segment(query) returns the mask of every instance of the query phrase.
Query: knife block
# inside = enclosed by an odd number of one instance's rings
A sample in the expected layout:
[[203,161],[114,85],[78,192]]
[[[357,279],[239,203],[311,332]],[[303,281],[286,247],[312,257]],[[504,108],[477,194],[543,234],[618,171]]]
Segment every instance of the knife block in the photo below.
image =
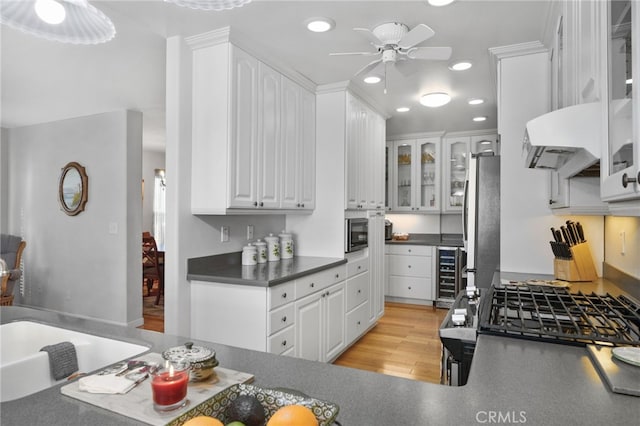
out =
[[597,279],[597,273],[593,262],[593,258],[588,243],[585,242],[569,247],[572,254],[572,259],[554,259],[554,274],[556,279],[567,281],[577,281],[575,282],[592,281]]

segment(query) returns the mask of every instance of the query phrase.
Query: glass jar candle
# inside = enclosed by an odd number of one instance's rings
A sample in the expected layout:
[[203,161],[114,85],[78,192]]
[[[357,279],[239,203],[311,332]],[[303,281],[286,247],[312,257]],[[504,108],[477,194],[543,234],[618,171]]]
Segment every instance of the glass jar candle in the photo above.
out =
[[152,373],[151,385],[154,405],[154,409],[159,412],[171,411],[184,406],[187,402],[187,388],[189,380],[190,363],[185,359],[182,360],[164,361],[157,370]]

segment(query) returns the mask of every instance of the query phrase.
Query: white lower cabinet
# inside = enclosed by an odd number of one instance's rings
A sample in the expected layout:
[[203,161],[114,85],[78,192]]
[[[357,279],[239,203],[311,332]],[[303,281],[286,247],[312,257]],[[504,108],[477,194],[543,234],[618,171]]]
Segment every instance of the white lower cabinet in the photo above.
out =
[[433,277],[434,251],[432,246],[402,245],[391,245],[387,246],[388,278],[388,284],[387,295],[392,297],[413,299],[417,299],[425,301],[433,299]]
[[314,361],[328,361],[339,354],[345,346],[344,316],[345,308],[345,298],[344,281],[326,289],[303,298],[295,302],[295,316],[297,340],[295,356]]

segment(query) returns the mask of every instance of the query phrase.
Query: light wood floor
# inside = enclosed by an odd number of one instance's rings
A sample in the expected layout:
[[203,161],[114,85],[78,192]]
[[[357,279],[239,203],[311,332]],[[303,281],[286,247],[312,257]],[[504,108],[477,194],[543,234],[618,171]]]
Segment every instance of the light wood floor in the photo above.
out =
[[385,306],[385,313],[376,326],[339,357],[333,364],[428,382],[440,383],[440,372],[441,344],[438,334],[438,329],[447,311],[443,309],[435,309],[430,306],[400,304],[387,302]]
[[[438,335],[438,329],[446,313],[446,309],[435,309],[429,306],[411,305],[386,302],[385,313],[376,326],[339,357],[333,364],[427,382],[440,383],[441,344]],[[164,332],[164,321],[163,317],[145,315],[143,329]]]

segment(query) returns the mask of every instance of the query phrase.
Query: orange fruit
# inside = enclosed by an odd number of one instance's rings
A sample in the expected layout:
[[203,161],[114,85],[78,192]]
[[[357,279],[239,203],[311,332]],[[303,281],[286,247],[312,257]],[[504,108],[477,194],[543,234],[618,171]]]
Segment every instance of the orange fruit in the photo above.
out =
[[215,418],[207,416],[201,415],[202,416],[197,416],[189,420],[182,425],[184,426],[224,426],[224,424],[219,420]]
[[267,423],[267,426],[318,426],[318,422],[312,411],[307,407],[300,405],[288,405],[281,408],[274,413]]

